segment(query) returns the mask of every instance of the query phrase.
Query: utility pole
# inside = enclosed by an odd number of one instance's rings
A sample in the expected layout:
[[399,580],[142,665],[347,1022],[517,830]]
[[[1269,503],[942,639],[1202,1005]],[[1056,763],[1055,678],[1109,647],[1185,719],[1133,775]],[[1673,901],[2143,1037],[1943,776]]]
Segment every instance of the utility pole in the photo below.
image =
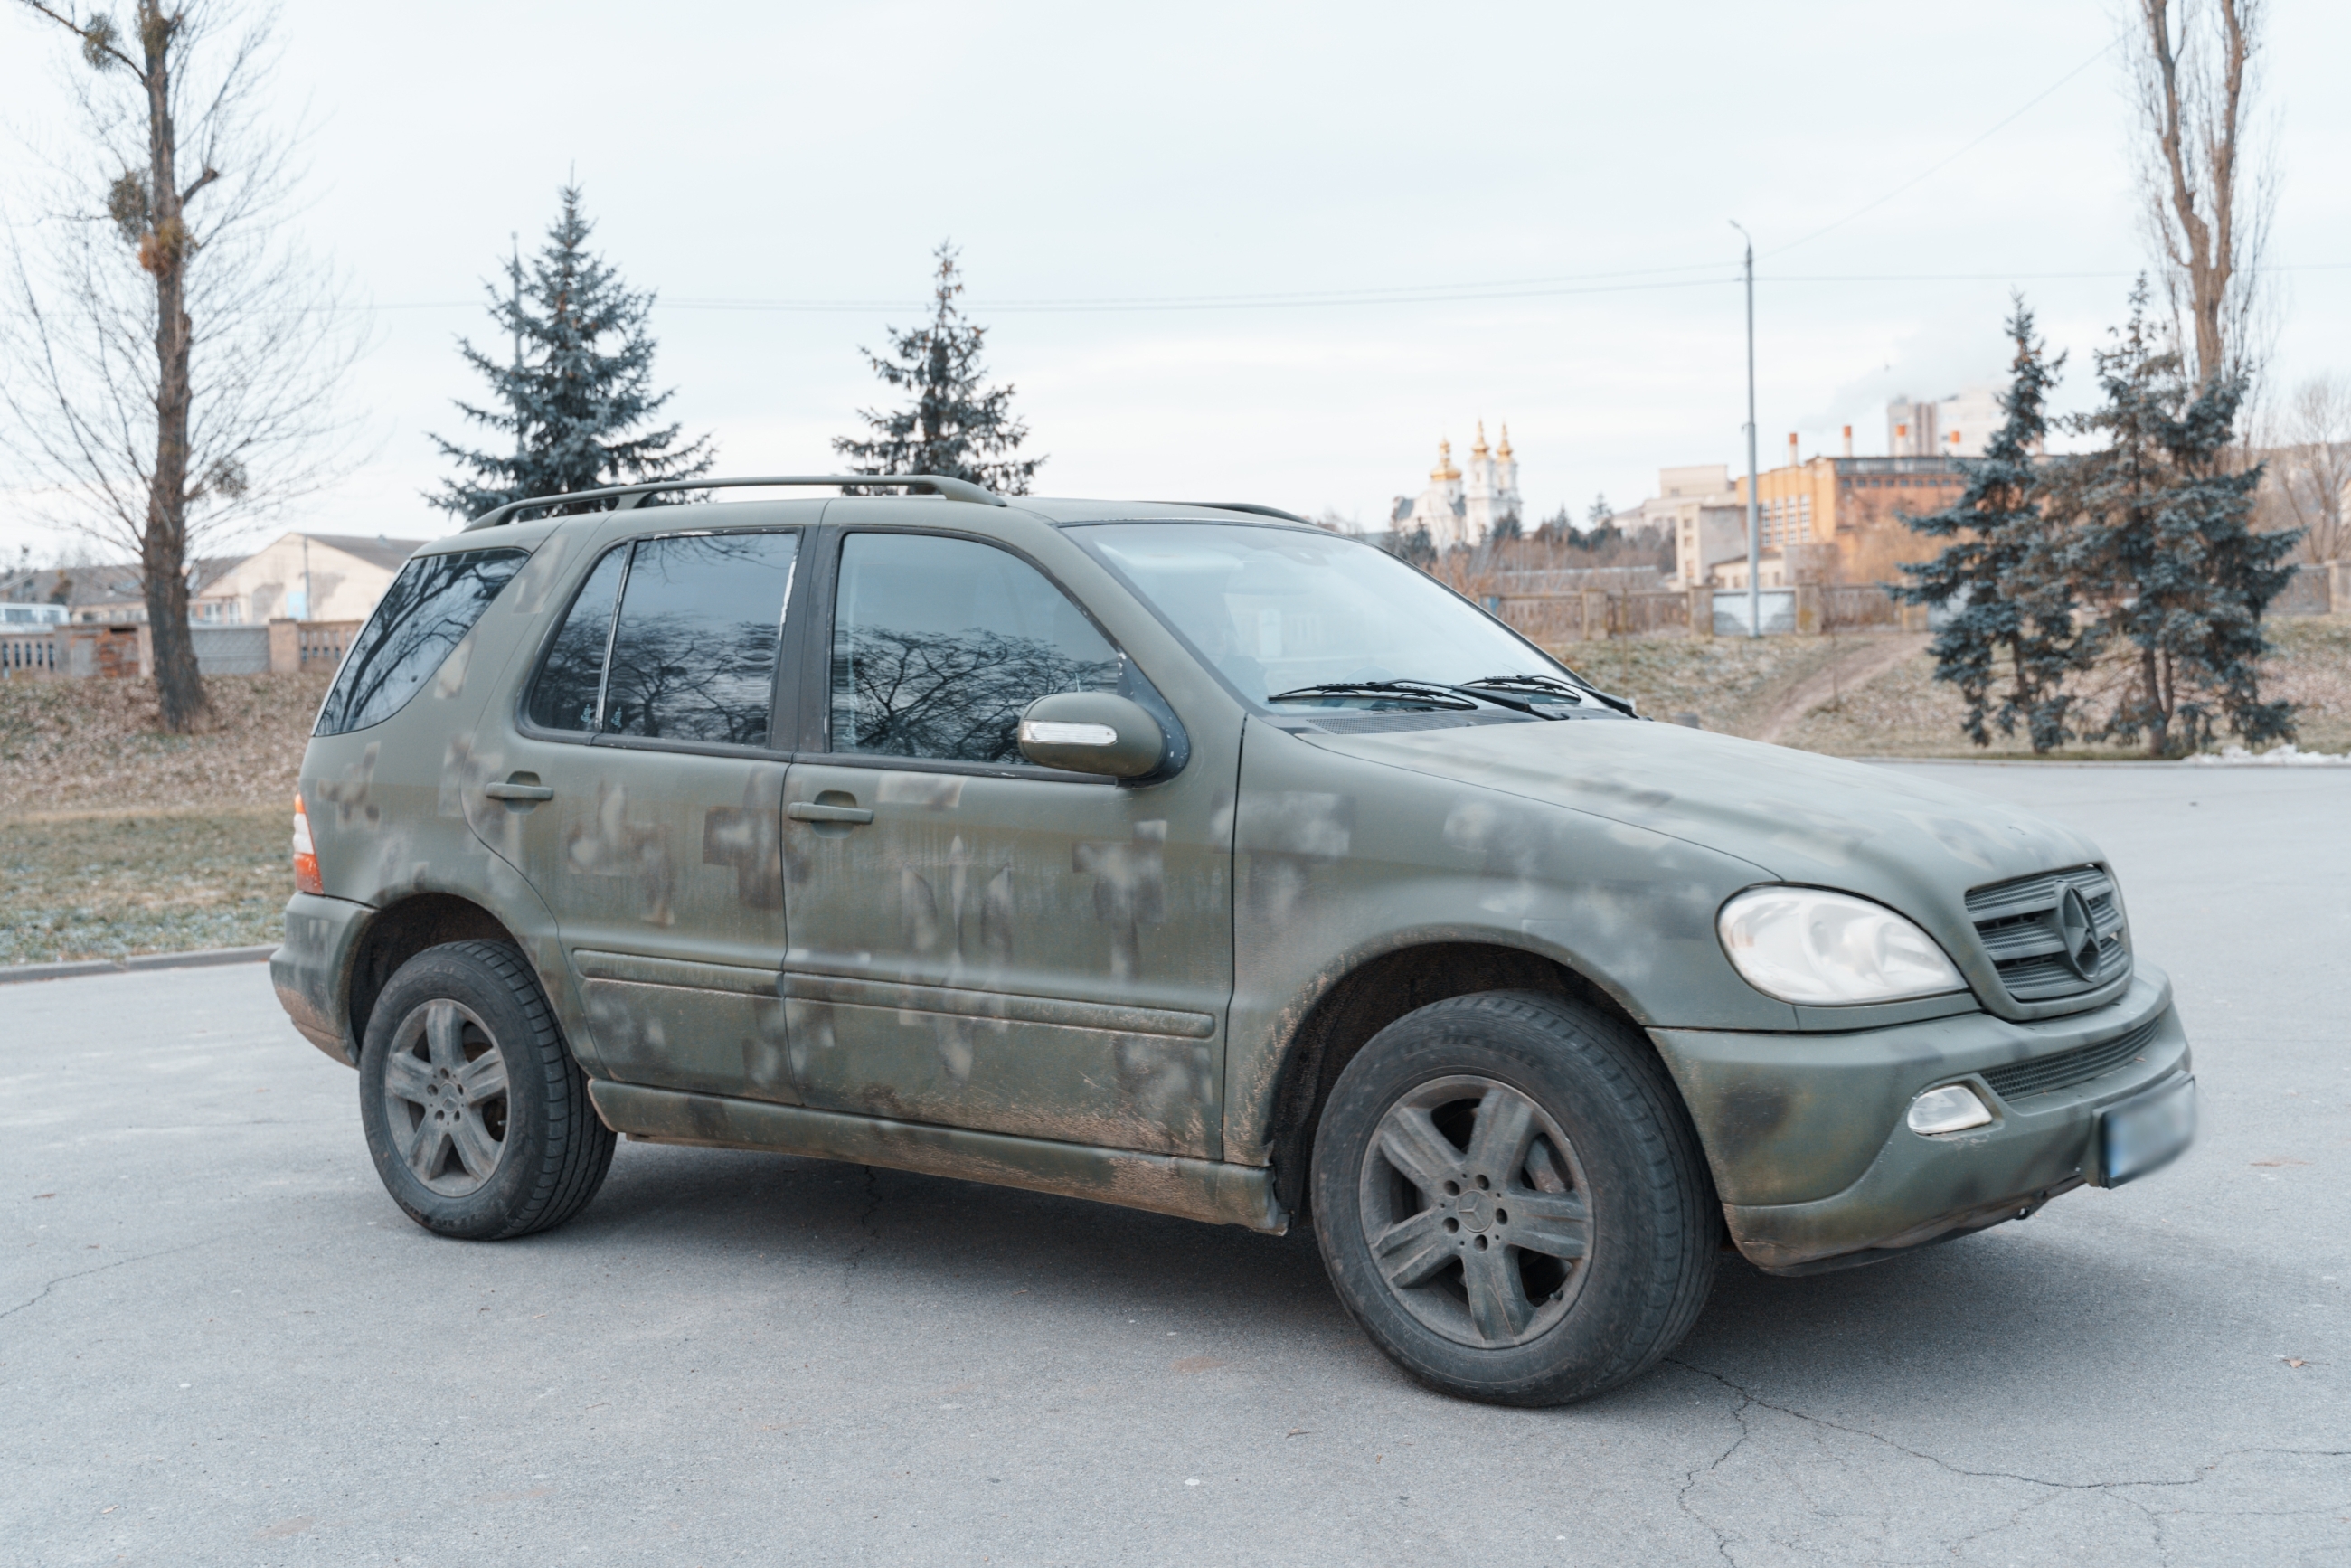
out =
[[1745,292],[1747,346],[1747,419],[1745,426],[1748,463],[1747,511],[1747,570],[1750,639],[1761,636],[1760,586],[1760,515],[1756,421],[1753,255],[1751,238],[1735,220],[1730,224],[1746,240],[1743,267]]
[[302,537],[303,579],[304,582],[302,620],[314,621],[319,619],[312,597],[311,572],[309,559],[309,540],[306,532]]

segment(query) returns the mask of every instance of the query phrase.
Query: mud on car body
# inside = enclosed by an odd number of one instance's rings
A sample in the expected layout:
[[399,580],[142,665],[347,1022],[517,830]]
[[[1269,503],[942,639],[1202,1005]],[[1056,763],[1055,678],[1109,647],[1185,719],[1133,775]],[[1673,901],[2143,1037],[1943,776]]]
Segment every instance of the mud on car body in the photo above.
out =
[[616,1138],[795,1152],[1046,1190],[1274,1232],[1309,1216],[1342,1301],[1400,1366],[1453,1393],[1526,1405],[1583,1397],[1651,1366],[1695,1321],[1724,1244],[1778,1273],[1847,1267],[2029,1214],[2071,1187],[2129,1180],[2184,1148],[2193,1127],[2189,1050],[2163,974],[2136,957],[2116,873],[2085,838],[1998,802],[1889,771],[1646,721],[1465,601],[1387,555],[1258,507],[1006,499],[951,479],[908,479],[905,493],[664,505],[658,486],[509,507],[417,553],[351,647],[305,757],[296,812],[297,894],[272,973],[295,1025],[360,1075],[369,1145],[391,1194],[419,1224],[456,1238],[512,1236],[562,1222],[593,1197]]

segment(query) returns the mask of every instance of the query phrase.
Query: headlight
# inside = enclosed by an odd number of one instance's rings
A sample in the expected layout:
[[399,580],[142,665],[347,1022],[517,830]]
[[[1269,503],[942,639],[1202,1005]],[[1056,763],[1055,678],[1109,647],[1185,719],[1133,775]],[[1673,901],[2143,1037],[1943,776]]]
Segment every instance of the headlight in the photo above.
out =
[[1752,889],[1728,901],[1719,917],[1719,930],[1729,956],[1746,980],[1767,994],[1796,1004],[1829,1005],[1886,1001],[1963,989],[1966,982],[1933,939],[1913,923],[1884,906],[1847,894],[1802,887],[1775,886]]

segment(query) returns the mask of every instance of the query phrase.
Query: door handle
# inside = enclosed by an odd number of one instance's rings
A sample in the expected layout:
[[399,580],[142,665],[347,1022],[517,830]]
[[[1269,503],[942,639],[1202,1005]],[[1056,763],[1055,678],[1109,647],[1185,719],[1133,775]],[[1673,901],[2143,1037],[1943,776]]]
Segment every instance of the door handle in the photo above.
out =
[[553,799],[555,792],[552,788],[534,782],[528,783],[509,780],[490,782],[484,787],[484,795],[492,800],[513,801],[544,801]]
[[873,819],[873,811],[870,809],[807,802],[792,802],[787,808],[787,815],[793,820],[813,822],[858,824],[871,823]]

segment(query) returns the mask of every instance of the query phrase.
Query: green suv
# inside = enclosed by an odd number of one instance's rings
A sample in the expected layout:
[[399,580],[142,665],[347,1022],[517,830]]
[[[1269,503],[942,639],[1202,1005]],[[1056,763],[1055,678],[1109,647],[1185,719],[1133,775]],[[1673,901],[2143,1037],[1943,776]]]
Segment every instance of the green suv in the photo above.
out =
[[1010,1185],[1278,1233],[1310,1215],[1334,1289],[1366,1333],[1410,1375],[1459,1396],[1530,1406],[1584,1397],[1653,1365],[1697,1318],[1725,1245],[1774,1274],[1839,1269],[2028,1215],[2077,1185],[2116,1185],[2169,1159],[2193,1134],[2189,1049],[2163,974],[2137,961],[2114,873],[2086,838],[2000,803],[1881,769],[1647,721],[1434,580],[1383,552],[1261,507],[1040,500],[921,477],[694,481],[785,489],[787,497],[682,506],[651,486],[507,507],[415,555],[351,645],[303,759],[294,833],[298,883],[272,977],[300,1032],[359,1072],[367,1141],[391,1195],[417,1223],[450,1238],[510,1238],[562,1223],[598,1190],[617,1138],[790,1153]]

